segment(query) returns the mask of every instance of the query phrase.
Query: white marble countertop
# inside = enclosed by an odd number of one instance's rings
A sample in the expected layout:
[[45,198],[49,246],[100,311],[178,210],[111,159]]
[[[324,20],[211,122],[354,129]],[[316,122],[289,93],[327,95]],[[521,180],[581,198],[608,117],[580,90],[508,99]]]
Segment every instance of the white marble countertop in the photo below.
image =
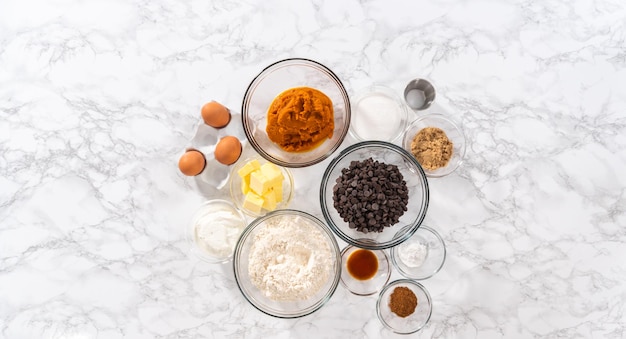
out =
[[[356,297],[340,286],[330,301],[315,314],[295,320],[274,319],[251,307],[237,289],[230,265],[210,265],[190,257],[183,232],[194,210],[206,199],[177,169],[178,156],[194,133],[202,104],[214,99],[238,111],[249,81],[267,65],[287,57],[307,57],[327,65],[340,77],[350,94],[372,83],[386,84],[400,93],[409,79],[422,76],[435,82],[438,102],[463,124],[468,142],[465,164],[450,176],[430,180],[430,206],[424,223],[440,231],[448,246],[448,258],[441,272],[424,283],[435,303],[430,324],[416,336],[426,338],[622,338],[626,336],[626,175],[626,9],[622,0],[478,1],[181,1],[26,1],[10,0],[0,3],[0,338],[172,338],[235,337],[262,338],[375,338],[396,336],[384,329],[374,314],[376,297]],[[318,197],[319,181],[326,162],[294,171],[296,195],[292,206],[320,216]]]

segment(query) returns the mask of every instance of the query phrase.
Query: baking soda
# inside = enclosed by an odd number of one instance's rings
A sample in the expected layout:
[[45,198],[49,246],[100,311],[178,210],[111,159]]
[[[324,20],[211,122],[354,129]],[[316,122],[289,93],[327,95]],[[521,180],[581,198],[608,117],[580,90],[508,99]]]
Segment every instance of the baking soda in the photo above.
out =
[[398,250],[398,254],[402,262],[407,266],[412,268],[416,268],[421,266],[424,262],[426,258],[428,253],[428,249],[427,245],[417,242],[413,242],[415,243],[401,244]]

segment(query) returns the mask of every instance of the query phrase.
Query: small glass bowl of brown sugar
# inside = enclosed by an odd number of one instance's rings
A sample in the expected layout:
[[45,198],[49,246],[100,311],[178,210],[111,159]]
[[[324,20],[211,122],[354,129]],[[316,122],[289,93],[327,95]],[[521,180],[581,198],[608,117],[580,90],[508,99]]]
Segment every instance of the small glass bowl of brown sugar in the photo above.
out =
[[379,295],[377,303],[377,314],[379,319],[384,326],[395,333],[402,334],[409,334],[414,333],[420,330],[429,322],[432,312],[432,306],[430,294],[423,285],[413,280],[405,279],[400,279],[392,282],[385,286]]
[[428,114],[419,117],[410,124],[405,131],[403,139],[403,148],[412,154],[420,164],[428,177],[443,177],[455,171],[462,163],[465,155],[466,143],[464,134],[460,124],[448,116],[441,114]]
[[363,296],[371,295],[380,291],[390,279],[391,271],[391,266],[387,255],[384,250],[368,250],[348,245],[341,251],[342,263],[341,284],[352,293],[356,295]]

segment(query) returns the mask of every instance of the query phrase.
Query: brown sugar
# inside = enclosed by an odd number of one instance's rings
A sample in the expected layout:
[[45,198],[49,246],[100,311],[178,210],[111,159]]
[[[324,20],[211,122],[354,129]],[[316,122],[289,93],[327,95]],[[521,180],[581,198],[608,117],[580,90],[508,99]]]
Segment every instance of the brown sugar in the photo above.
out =
[[391,311],[400,317],[406,317],[414,313],[418,303],[417,297],[413,291],[407,287],[399,286],[394,289],[390,296],[389,306]]
[[446,166],[450,160],[453,154],[453,144],[442,129],[435,127],[426,127],[419,131],[414,137],[411,144],[411,152],[419,162],[421,166],[429,170],[434,170]]
[[266,131],[270,140],[277,144],[284,150],[290,152],[299,152],[311,150],[319,145],[326,139],[332,137],[334,129],[334,114],[332,101],[321,91],[308,87],[296,87],[284,91],[275,98],[268,111]]

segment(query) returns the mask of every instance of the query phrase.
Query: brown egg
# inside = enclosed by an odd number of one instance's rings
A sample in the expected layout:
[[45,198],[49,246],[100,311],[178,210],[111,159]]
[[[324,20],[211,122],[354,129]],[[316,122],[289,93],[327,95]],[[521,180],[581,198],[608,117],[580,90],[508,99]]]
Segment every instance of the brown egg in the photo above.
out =
[[205,169],[206,161],[204,155],[200,152],[196,150],[189,150],[180,157],[178,165],[181,172],[185,175],[190,176],[194,176],[199,174]]
[[240,141],[236,137],[232,136],[226,136],[219,140],[214,152],[215,159],[219,162],[226,165],[230,165],[236,162],[239,158],[242,152],[242,147]]
[[226,126],[230,121],[231,115],[228,109],[223,105],[215,101],[211,101],[203,106],[201,110],[201,114],[204,121],[207,125],[217,128],[222,128]]

